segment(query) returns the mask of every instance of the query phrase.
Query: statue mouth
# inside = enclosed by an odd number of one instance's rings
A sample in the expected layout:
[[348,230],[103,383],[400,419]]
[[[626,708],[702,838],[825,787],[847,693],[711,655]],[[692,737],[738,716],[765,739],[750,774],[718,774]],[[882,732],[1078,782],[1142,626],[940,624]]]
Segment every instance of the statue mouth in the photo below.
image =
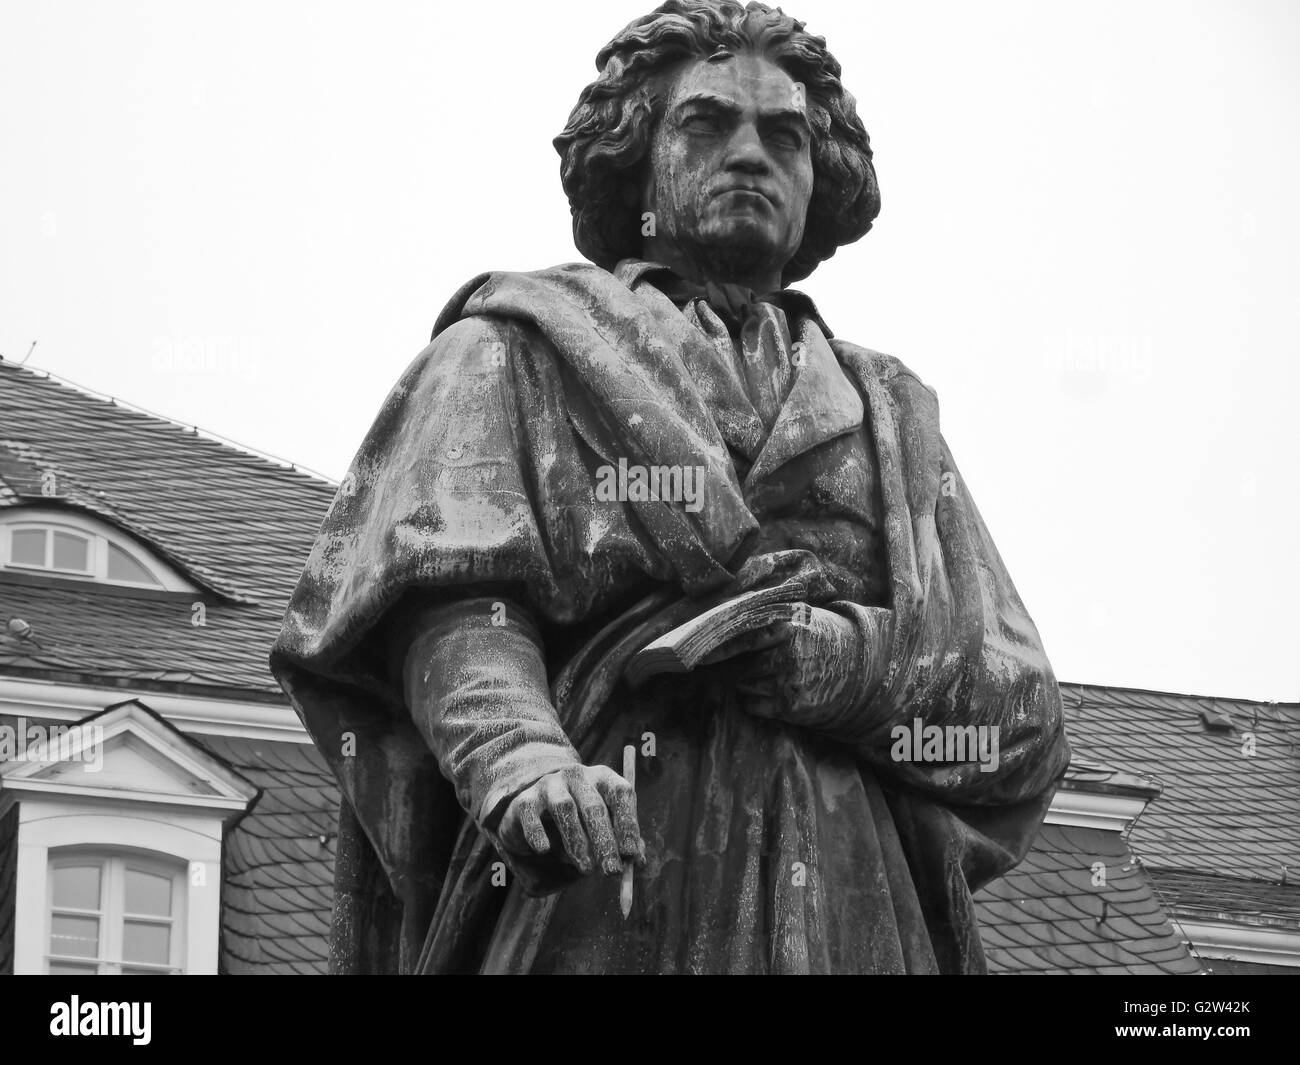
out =
[[745,199],[758,198],[774,208],[779,206],[777,199],[768,193],[753,186],[729,186],[714,192],[714,198],[720,198],[731,195]]

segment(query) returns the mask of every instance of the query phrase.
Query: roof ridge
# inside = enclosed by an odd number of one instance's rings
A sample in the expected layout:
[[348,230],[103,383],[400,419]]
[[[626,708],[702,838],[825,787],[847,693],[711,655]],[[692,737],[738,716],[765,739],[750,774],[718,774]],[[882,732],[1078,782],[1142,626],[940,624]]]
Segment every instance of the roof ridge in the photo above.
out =
[[1133,687],[1124,685],[1104,684],[1093,682],[1079,682],[1059,681],[1059,687],[1066,689],[1099,691],[1112,694],[1119,693],[1129,693],[1135,695],[1149,695],[1181,700],[1195,700],[1199,705],[1210,701],[1242,706],[1255,706],[1300,711],[1300,701],[1266,700],[1245,698],[1226,695],[1210,695]]
[[301,475],[322,482],[324,486],[338,487],[339,482],[307,466],[255,448],[213,431],[196,425],[184,423],[131,402],[93,389],[42,368],[24,366],[0,356],[0,370],[10,370],[27,375],[37,384],[51,383],[79,399],[94,401],[118,412],[147,418],[195,437],[207,443],[215,443],[244,457],[251,457],[276,467],[282,472]]

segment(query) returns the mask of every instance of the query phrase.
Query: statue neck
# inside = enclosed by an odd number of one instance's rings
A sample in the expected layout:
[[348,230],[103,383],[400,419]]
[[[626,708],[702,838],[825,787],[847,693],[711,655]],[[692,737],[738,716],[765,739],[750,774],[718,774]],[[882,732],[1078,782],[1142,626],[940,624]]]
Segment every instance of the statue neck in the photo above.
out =
[[749,263],[731,265],[712,256],[707,261],[672,242],[661,237],[648,237],[643,243],[641,259],[665,265],[682,279],[703,285],[708,283],[736,285],[761,293],[779,291],[782,287],[781,277],[782,267],[763,263],[757,270]]

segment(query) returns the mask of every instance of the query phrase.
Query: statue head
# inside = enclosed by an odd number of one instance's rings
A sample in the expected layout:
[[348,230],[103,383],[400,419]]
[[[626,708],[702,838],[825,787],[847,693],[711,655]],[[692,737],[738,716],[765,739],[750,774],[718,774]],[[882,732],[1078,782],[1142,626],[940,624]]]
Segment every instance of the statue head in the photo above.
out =
[[768,287],[800,280],[842,246],[865,235],[881,207],[869,139],[823,38],[806,33],[803,24],[758,2],[743,6],[733,0],[669,0],[651,14],[633,22],[598,53],[598,79],[584,89],[564,131],[553,141],[562,159],[562,182],[571,206],[575,244],[586,257],[609,270],[624,257],[639,256],[665,262],[688,276]]

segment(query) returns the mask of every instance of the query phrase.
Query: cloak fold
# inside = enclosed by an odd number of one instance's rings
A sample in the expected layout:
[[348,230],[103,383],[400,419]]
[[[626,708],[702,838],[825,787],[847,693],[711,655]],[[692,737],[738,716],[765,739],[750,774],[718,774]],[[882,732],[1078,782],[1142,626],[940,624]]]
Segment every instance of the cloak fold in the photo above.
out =
[[[496,594],[524,604],[544,626],[556,713],[578,751],[612,704],[627,657],[715,596],[780,579],[788,566],[819,568],[809,550],[750,555],[760,527],[749,502],[790,464],[865,424],[878,468],[893,624],[875,624],[874,604],[852,602],[829,572],[820,599],[881,639],[873,689],[863,692],[853,751],[882,784],[941,971],[980,972],[984,964],[970,894],[1017,863],[1029,847],[1069,760],[1057,685],[1038,637],[940,434],[936,396],[896,359],[827,337],[810,319],[799,330],[810,356],[775,433],[742,486],[688,366],[711,357],[707,340],[654,288],[630,289],[616,274],[577,263],[531,274],[485,274],[463,287],[439,318],[433,338],[389,395],[321,527],[271,656],[271,668],[343,786],[332,966],[335,971],[441,971],[472,965],[502,906],[501,893],[481,890],[495,851],[460,806],[410,719],[391,663],[395,609],[409,594],[431,601]],[[701,467],[704,486],[698,513],[662,499],[594,505],[592,466],[621,459],[647,466]],[[890,731],[918,720],[925,724],[997,727],[1000,763],[988,773],[973,756],[954,765],[893,760]],[[838,373],[854,384],[847,402],[817,388]]]

